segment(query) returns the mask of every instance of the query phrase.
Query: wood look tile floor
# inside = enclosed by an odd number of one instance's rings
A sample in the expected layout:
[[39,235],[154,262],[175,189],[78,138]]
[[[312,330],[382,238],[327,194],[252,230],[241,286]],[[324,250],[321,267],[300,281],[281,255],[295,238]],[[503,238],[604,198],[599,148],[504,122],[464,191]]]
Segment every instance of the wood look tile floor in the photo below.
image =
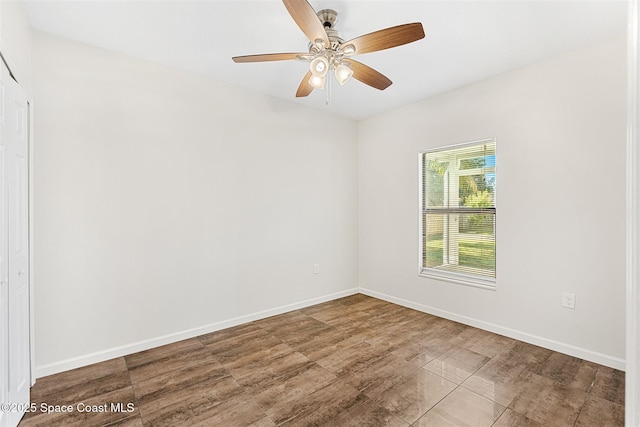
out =
[[[38,379],[32,390],[32,400],[38,411],[27,414],[19,426],[75,425],[80,426],[309,426],[624,426],[624,373],[619,371],[359,294],[116,359]],[[42,405],[69,405],[71,412],[41,412]]]

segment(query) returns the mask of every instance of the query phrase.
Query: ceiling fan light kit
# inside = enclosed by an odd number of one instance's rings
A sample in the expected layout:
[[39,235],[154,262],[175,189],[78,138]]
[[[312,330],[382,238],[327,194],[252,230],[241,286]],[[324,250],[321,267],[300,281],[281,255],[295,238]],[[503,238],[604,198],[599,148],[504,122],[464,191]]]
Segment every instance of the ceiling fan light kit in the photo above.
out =
[[[317,89],[323,89],[314,83],[318,80],[313,77],[325,77],[329,70],[333,70],[336,79],[342,86],[352,77],[353,72],[347,63],[343,62],[344,53],[340,50],[336,51],[331,49],[324,49],[314,52],[315,49],[310,48],[310,51],[315,54],[310,62],[310,70],[313,76],[310,78],[309,83]],[[298,58],[301,60],[307,60],[309,59]],[[329,36],[331,42],[332,38],[333,37]]]
[[331,69],[340,86],[346,84],[352,77],[365,84],[380,90],[385,89],[393,83],[387,77],[368,66],[352,59],[352,55],[374,52],[410,43],[424,38],[424,31],[421,23],[411,23],[388,28],[364,35],[345,42],[334,28],[338,15],[336,11],[331,9],[324,9],[316,13],[307,0],[283,0],[284,5],[295,22],[309,40],[308,52],[294,53],[282,53],[249,55],[233,57],[233,61],[239,63],[296,60],[309,62],[309,70],[298,87],[296,97],[308,96],[314,89],[324,89],[328,73]]

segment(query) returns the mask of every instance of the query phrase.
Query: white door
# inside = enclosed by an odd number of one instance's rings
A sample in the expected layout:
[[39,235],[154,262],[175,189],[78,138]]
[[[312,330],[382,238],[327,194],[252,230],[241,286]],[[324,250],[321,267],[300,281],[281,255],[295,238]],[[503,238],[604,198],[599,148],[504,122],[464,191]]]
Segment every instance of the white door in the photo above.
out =
[[0,298],[0,312],[2,316],[2,330],[0,334],[3,344],[0,348],[3,373],[2,388],[6,389],[2,402],[11,404],[10,411],[1,415],[1,426],[16,426],[29,402],[29,391],[31,380],[30,366],[29,311],[29,275],[28,168],[28,108],[26,94],[12,78],[2,63],[2,108],[0,153],[2,165],[2,172],[0,196],[3,201],[0,216],[2,246],[0,250],[2,266],[0,278],[5,278]]
[[[0,64],[0,79],[0,350],[0,403],[8,403],[8,351],[4,350],[8,348],[8,217],[6,183],[7,170],[6,167],[7,161],[6,156],[7,150],[5,142],[4,129],[6,125],[5,108],[5,101],[7,91],[5,83],[8,73],[3,64]],[[9,412],[0,411],[0,426],[4,426],[9,425],[8,418],[10,414]]]

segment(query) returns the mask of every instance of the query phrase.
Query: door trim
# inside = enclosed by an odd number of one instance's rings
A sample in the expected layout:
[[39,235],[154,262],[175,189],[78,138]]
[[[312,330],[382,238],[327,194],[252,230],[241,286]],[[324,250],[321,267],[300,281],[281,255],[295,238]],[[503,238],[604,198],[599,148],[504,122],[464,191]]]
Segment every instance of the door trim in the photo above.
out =
[[640,217],[640,190],[639,159],[640,149],[638,112],[640,99],[638,95],[640,59],[638,55],[639,39],[640,35],[638,29],[640,8],[637,0],[629,0],[628,5],[627,54],[627,130],[626,153],[627,170],[626,201],[626,336],[625,391],[625,425],[630,426],[640,426],[640,394],[639,390],[640,382],[640,343],[638,336],[640,329],[640,295],[638,290],[640,281],[639,271]]

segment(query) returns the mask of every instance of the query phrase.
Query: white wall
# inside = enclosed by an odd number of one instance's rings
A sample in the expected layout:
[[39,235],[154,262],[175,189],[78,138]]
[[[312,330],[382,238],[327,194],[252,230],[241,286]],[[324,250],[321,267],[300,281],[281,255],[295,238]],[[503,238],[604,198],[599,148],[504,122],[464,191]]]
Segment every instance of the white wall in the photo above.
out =
[[[357,291],[357,127],[354,122],[190,74],[34,31],[33,40],[33,93],[35,109],[35,276],[36,358],[37,376],[52,373]],[[320,264],[320,274],[313,275],[313,263]],[[331,128],[331,138],[322,130]]]
[[8,62],[12,72],[22,87],[29,93],[31,86],[31,31],[23,0],[2,0],[0,3],[0,50],[5,58]]
[[[624,367],[624,232],[625,46],[623,36],[356,123],[283,101],[238,89],[194,75],[36,32],[33,36],[33,92],[35,111],[35,258],[36,374],[40,376],[346,294],[360,291],[618,368]],[[417,154],[420,150],[493,136],[498,141],[498,290],[489,291],[418,277],[418,229]],[[577,293],[576,310],[560,308],[562,291]],[[334,126],[333,141],[316,131],[318,122]],[[321,274],[312,275],[312,264],[320,264]]]
[[[360,285],[363,292],[618,368],[624,368],[625,342],[625,43],[624,36],[447,93],[359,122],[359,223]],[[421,150],[486,138],[497,138],[497,291],[491,291],[418,277],[418,178],[417,153]],[[562,291],[576,293],[576,310],[560,308]]]

